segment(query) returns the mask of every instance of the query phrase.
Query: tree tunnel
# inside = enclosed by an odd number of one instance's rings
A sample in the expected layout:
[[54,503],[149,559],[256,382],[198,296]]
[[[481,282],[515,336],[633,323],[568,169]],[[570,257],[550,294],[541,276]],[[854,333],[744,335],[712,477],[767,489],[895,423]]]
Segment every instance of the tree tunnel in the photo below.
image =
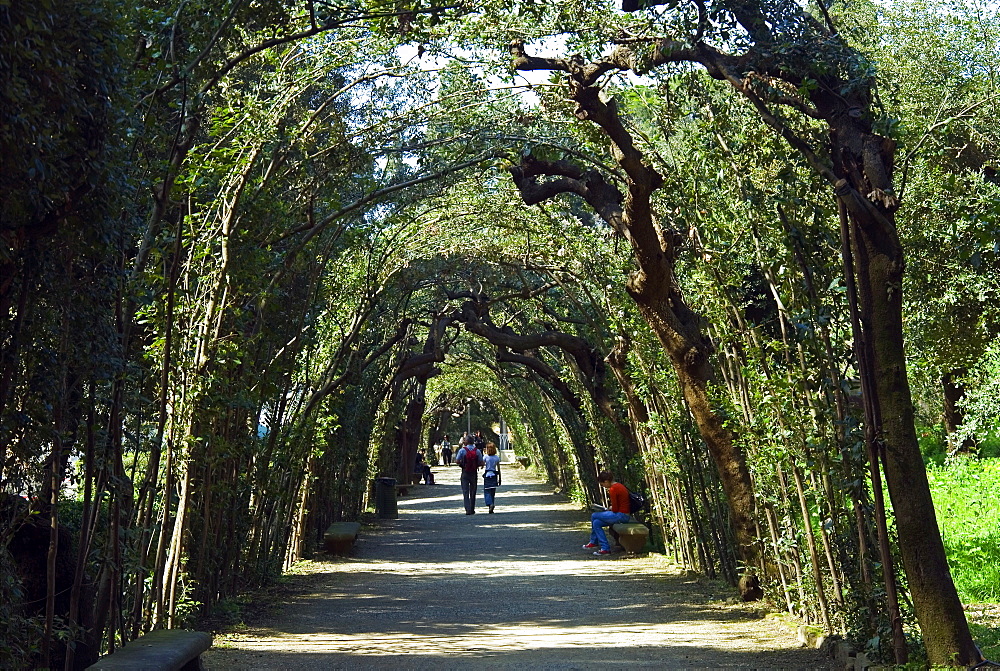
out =
[[[996,121],[993,117],[995,46],[971,43],[995,23],[959,3],[915,19],[900,1],[863,11],[824,2],[651,2],[579,7],[571,3],[403,3],[247,2],[115,3],[105,0],[5,6],[0,28],[0,61],[15,75],[0,93],[1,109],[18,111],[0,126],[0,545],[0,613],[17,640],[0,648],[0,668],[22,650],[35,666],[75,668],[153,628],[180,628],[214,613],[315,551],[328,524],[363,517],[373,477],[409,478],[417,449],[504,417],[536,472],[580,504],[597,499],[599,465],[650,496],[649,524],[660,549],[686,568],[738,584],[742,576],[759,580],[769,604],[905,662],[904,623],[921,628],[931,664],[979,662],[947,564],[921,452],[943,406],[950,432],[995,431],[998,313]],[[934,23],[943,14],[978,28],[956,31]]]
[[[602,353],[582,337],[560,329],[560,322],[573,323],[573,316],[562,315],[559,285],[537,274],[521,272],[519,278],[462,289],[463,279],[437,276],[439,300],[434,301],[435,314],[413,320],[415,329],[426,323],[426,338],[407,338],[408,348],[398,356],[387,406],[398,408],[391,438],[382,443],[393,453],[376,458],[380,466],[403,482],[408,482],[416,450],[434,438],[427,435],[439,431],[441,413],[469,411],[471,398],[498,408],[502,398],[506,420],[523,439],[520,449],[529,451],[561,489],[577,492],[582,500],[597,500],[597,464],[616,469],[629,480],[629,462],[639,455],[635,430],[614,398]],[[541,430],[538,418],[525,419],[526,392],[533,401],[544,399],[543,423],[552,424],[552,430]],[[574,320],[581,325],[596,325],[602,316],[593,314]],[[594,444],[613,446],[615,451],[598,458]],[[631,485],[644,488],[639,476]],[[503,320],[499,327],[494,320],[494,312]],[[490,428],[478,425],[472,431]]]

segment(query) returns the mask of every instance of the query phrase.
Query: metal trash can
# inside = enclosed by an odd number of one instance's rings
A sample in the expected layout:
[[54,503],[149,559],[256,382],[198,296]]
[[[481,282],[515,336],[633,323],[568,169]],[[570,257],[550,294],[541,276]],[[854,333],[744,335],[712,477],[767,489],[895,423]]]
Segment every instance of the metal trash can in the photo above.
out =
[[375,511],[378,518],[383,519],[394,519],[398,518],[398,511],[396,497],[396,479],[385,477],[375,478]]

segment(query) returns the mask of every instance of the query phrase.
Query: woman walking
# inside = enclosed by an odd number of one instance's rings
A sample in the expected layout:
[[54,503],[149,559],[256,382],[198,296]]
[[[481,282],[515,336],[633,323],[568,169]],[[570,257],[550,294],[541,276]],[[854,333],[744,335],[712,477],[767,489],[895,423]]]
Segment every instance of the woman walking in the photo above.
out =
[[484,461],[484,498],[490,514],[494,513],[495,499],[496,488],[500,485],[500,467],[499,469],[500,458],[497,453],[497,446],[492,442],[488,442],[486,446],[486,455]]

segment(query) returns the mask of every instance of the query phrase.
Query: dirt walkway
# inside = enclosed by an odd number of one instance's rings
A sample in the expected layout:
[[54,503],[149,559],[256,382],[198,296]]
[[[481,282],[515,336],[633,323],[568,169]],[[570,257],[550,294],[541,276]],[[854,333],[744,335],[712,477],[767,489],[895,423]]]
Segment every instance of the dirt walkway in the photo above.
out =
[[503,669],[586,669],[604,666],[673,669],[735,667],[765,669],[832,668],[831,662],[816,650],[800,648],[789,628],[744,606],[722,601],[732,594],[719,584],[682,575],[660,557],[595,557],[579,547],[588,540],[588,515],[522,470],[506,468],[495,515],[487,515],[480,491],[476,515],[464,515],[457,468],[437,467],[439,485],[413,487],[408,496],[399,499],[400,519],[381,521],[378,528],[364,528],[351,557],[315,562],[312,570],[264,622],[216,639],[216,646],[203,657],[207,669],[453,669],[469,667]]

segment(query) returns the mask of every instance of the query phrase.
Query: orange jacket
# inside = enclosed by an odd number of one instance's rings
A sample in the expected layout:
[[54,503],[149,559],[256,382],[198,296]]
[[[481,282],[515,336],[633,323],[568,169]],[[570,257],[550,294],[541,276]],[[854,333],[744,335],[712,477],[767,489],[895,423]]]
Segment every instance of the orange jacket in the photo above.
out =
[[629,491],[622,483],[615,482],[609,489],[609,495],[611,503],[610,509],[612,512],[630,514]]

